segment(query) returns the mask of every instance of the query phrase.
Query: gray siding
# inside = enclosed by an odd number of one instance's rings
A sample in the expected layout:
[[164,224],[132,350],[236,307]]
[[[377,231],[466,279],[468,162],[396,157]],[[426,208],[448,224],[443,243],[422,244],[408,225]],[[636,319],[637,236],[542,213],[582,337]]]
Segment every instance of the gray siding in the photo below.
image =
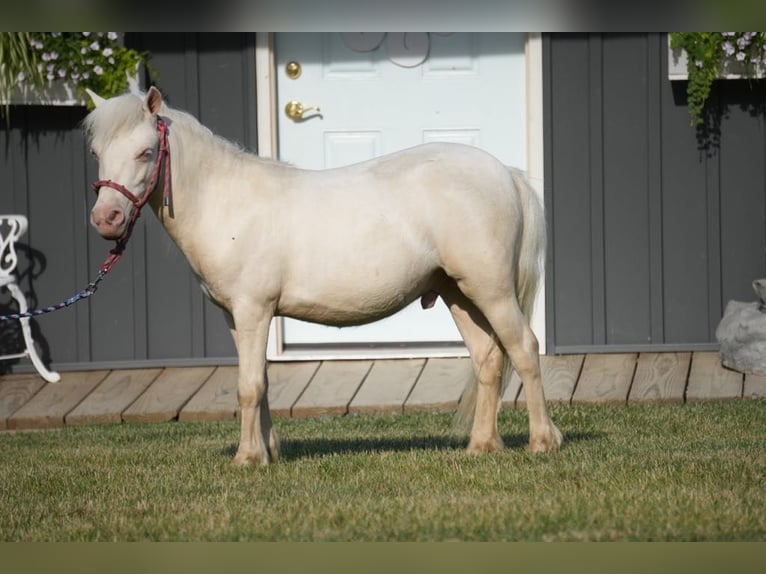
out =
[[[153,364],[234,362],[235,350],[221,312],[204,298],[185,260],[153,216],[147,213],[139,222],[124,257],[101,284],[97,295],[88,301],[32,321],[45,358],[60,369]],[[87,154],[79,125],[86,114],[85,108],[13,107],[10,127],[0,139],[0,212],[27,214],[31,225],[21,247],[21,285],[33,305],[45,305],[62,300],[85,286],[93,278],[111,245],[89,229],[88,212],[95,199],[87,186],[98,177],[96,165]],[[156,82],[172,105],[189,111],[217,133],[254,150],[256,141],[255,108],[254,34],[145,33],[129,36],[128,43],[152,53],[151,65],[156,74]],[[3,327],[0,353],[9,352],[19,339]],[[1,298],[0,309],[7,309],[10,298]]]
[[544,38],[544,62],[546,202],[551,225],[548,265],[548,347],[552,352],[715,348],[714,330],[729,299],[752,300],[751,280],[766,275],[764,252],[766,237],[763,107],[766,93],[762,82],[720,81],[714,87],[711,103],[720,114],[720,122],[709,134],[699,134],[689,123],[684,84],[667,80],[667,39],[665,34],[556,34]]

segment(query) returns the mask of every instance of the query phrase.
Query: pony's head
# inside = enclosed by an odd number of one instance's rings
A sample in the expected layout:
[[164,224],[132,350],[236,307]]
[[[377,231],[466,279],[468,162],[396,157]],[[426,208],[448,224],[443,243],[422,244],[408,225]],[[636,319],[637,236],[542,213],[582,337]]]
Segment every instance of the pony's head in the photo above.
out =
[[[96,107],[86,118],[84,123],[92,153],[99,163],[99,183],[109,181],[129,191],[135,199],[140,200],[150,191],[148,185],[158,159],[159,136],[157,128],[157,117],[163,106],[162,96],[157,88],[151,87],[145,95],[134,89],[129,93],[105,100],[88,89],[89,95]],[[108,185],[100,185],[97,189],[98,197],[90,216],[91,223],[102,237],[109,239],[119,239],[125,233],[134,205],[129,196]]]

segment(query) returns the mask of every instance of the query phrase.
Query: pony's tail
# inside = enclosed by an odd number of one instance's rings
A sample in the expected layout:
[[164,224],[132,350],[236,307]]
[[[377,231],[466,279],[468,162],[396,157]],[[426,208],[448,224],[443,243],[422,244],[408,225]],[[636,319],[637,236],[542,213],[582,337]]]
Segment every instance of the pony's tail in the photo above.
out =
[[[515,290],[519,305],[527,321],[531,321],[534,302],[543,270],[547,236],[544,209],[537,195],[521,171],[513,168],[508,168],[518,197],[522,213],[522,226],[515,273]],[[462,434],[468,433],[473,422],[478,388],[478,379],[474,376],[467,385],[461,397],[453,423],[453,429]],[[510,361],[506,354],[499,393],[501,397],[510,382],[514,371]]]
[[527,180],[519,170],[509,168],[516,189],[518,193],[523,215],[521,241],[516,272],[516,295],[521,309],[527,320],[531,320],[533,304],[540,282],[544,265],[544,258],[546,246],[546,224],[543,206]]

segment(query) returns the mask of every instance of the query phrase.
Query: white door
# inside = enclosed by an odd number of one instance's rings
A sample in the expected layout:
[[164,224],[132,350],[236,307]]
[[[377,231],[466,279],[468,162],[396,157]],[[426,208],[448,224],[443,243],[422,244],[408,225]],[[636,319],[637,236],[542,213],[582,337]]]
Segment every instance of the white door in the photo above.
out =
[[[338,167],[434,140],[460,142],[484,148],[508,165],[526,169],[526,130],[524,33],[394,34],[287,33],[276,35],[275,53],[277,82],[278,141],[280,159],[302,168],[319,169]],[[284,318],[281,342],[287,350],[290,346],[333,345],[460,345],[461,339],[446,307],[440,299],[435,307],[424,311],[417,301],[394,316],[369,325],[337,329]],[[292,102],[291,112],[303,110],[303,120],[290,119],[285,108]]]

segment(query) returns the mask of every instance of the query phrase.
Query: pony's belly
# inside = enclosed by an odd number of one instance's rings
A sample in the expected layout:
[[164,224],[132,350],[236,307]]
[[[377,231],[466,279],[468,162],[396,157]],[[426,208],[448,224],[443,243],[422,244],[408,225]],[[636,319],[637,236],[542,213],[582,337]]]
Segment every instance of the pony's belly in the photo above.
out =
[[333,297],[303,298],[281,298],[277,314],[288,317],[321,324],[339,327],[360,325],[372,322],[389,316],[402,309],[428,290],[424,289],[413,292],[382,293],[370,294],[349,293],[346,297],[341,298]]

